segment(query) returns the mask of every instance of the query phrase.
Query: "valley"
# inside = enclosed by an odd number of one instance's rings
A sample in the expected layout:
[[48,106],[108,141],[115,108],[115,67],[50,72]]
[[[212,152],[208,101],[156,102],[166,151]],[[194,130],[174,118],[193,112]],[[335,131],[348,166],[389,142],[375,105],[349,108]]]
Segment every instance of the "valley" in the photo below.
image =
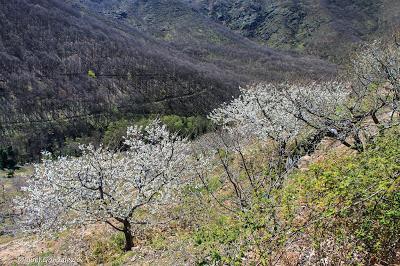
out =
[[383,266],[400,265],[400,19],[400,2],[395,0],[0,0],[0,265],[87,265],[133,266],[140,265],[263,265],[267,266],[354,265]]

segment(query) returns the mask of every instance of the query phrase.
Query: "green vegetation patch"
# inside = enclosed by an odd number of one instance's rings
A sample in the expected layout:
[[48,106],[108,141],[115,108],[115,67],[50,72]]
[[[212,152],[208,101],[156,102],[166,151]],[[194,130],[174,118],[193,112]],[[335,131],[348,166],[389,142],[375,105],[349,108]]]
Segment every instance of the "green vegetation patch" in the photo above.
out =
[[[293,212],[299,211],[300,206],[307,206],[307,214],[303,218],[311,224],[307,229],[317,250],[323,250],[323,240],[332,239],[342,248],[341,252],[350,257],[359,254],[367,254],[367,258],[378,260],[382,262],[392,260],[394,249],[399,240],[400,230],[400,131],[398,127],[377,138],[375,142],[363,153],[352,156],[342,157],[338,154],[330,156],[321,162],[314,164],[306,171],[294,174],[290,180],[289,184],[284,190],[284,203],[286,214],[293,216]],[[354,247],[351,249],[345,249],[350,246]]]

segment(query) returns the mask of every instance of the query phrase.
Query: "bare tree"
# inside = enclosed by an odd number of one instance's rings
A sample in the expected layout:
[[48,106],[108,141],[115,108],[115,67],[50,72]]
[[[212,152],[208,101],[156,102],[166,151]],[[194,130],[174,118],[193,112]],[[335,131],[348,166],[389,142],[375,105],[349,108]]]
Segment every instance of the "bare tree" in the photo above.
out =
[[[351,70],[351,75],[354,80],[353,98],[355,98],[353,110],[356,112],[369,115],[373,120],[376,125],[380,125],[384,127],[389,127],[395,123],[400,113],[400,50],[399,33],[393,35],[391,39],[380,41],[376,41],[371,44],[366,45],[361,53],[357,54],[352,63]],[[383,121],[378,117],[379,113],[385,111],[391,111],[390,119],[383,119]]]

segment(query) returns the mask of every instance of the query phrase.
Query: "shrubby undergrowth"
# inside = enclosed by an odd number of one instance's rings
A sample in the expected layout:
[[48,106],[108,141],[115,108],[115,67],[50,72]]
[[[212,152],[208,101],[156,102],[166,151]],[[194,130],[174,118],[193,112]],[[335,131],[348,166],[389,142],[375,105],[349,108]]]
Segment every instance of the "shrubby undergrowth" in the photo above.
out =
[[285,199],[284,203],[290,216],[293,211],[306,220],[304,234],[308,235],[313,247],[312,252],[308,252],[308,259],[313,263],[321,262],[325,259],[333,264],[375,264],[390,265],[394,263],[399,246],[400,224],[400,128],[396,127],[379,136],[373,143],[369,145],[364,153],[351,156],[344,156],[340,154],[332,154],[320,162],[311,165],[307,171],[297,173],[289,178],[287,187],[284,191]]
[[400,219],[400,128],[396,127],[377,138],[375,142],[367,147],[365,152],[358,154],[343,154],[334,152],[328,155],[320,162],[314,163],[305,171],[297,170],[290,174],[282,187],[274,189],[268,196],[263,193],[251,195],[252,204],[247,209],[234,212],[225,212],[211,222],[200,227],[192,236],[197,246],[203,250],[205,256],[201,260],[203,264],[219,263],[240,265],[245,261],[260,262],[267,265],[273,265],[279,261],[292,260],[291,263],[306,265],[368,265],[378,263],[382,265],[393,265],[399,247]]

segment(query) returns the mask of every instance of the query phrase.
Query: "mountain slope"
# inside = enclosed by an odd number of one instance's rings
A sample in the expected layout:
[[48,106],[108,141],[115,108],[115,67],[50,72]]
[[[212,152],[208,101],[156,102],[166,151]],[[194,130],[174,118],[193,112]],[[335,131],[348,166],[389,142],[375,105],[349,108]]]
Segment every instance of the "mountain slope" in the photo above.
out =
[[[111,27],[103,21],[86,16],[64,5],[59,1],[39,1],[19,1],[2,3],[2,56],[2,73],[4,100],[23,99],[21,112],[30,112],[40,109],[36,102],[32,104],[33,109],[26,109],[26,101],[34,100],[38,97],[47,101],[62,101],[62,105],[69,97],[78,97],[72,102],[88,100],[81,108],[90,108],[90,103],[100,104],[111,103],[107,91],[112,89],[113,96],[118,95],[123,97],[111,99],[112,104],[123,105],[126,97],[134,103],[142,104],[184,94],[188,94],[206,89],[206,83],[201,89],[189,88],[189,82],[200,85],[204,82],[217,85],[223,79],[228,84],[231,77],[226,73],[220,73],[220,80],[206,81],[215,77],[202,73],[192,61],[176,54],[140,32],[129,29],[129,34],[122,28]],[[138,88],[138,82],[146,82],[150,81],[159,82],[163,85],[154,84],[146,88]],[[180,85],[179,92],[172,86],[167,86],[166,82],[172,82]],[[90,69],[98,76],[94,79],[86,75]],[[206,106],[200,106],[201,100],[197,99],[199,111]],[[167,76],[176,80],[163,81]],[[10,104],[18,109],[18,103],[14,102]],[[232,79],[231,85],[239,80]],[[151,91],[138,91],[138,89],[146,89]],[[221,97],[216,90],[216,97]],[[9,106],[3,103],[3,108]],[[159,90],[163,86],[165,91]]]
[[343,55],[343,50],[353,43],[370,37],[376,34],[387,31],[389,27],[399,25],[400,19],[400,2],[395,0],[281,0],[277,1],[265,0],[184,0],[214,19],[245,36],[265,43],[272,47],[300,51],[325,57],[339,56]]
[[264,46],[259,45],[215,22],[201,12],[182,0],[110,0],[106,1],[84,0],[67,0],[87,13],[94,12],[100,16],[112,19],[121,25],[126,25],[139,30],[180,51],[186,55],[203,63],[210,63],[218,67],[235,73],[235,75],[247,76],[253,81],[258,79],[265,80],[282,79],[288,72],[292,72],[289,76],[293,78],[293,72],[299,73],[305,70],[310,73],[320,73],[327,70],[323,63],[316,61],[309,65],[311,59],[304,59],[277,52]]
[[[97,119],[112,119],[134,114],[161,113],[174,113],[184,115],[204,113],[238,93],[238,86],[257,80],[282,80],[288,77],[312,77],[334,73],[333,67],[321,61],[289,55],[266,49],[253,43],[213,22],[208,25],[217,25],[219,32],[226,32],[232,46],[219,43],[215,44],[207,43],[208,35],[196,43],[197,38],[182,42],[165,40],[157,35],[156,26],[147,32],[112,17],[97,13],[94,9],[84,8],[59,0],[0,0],[0,114],[1,146],[16,143],[36,147],[27,153],[38,154],[40,150],[55,142],[61,145],[67,136],[76,137],[95,131],[101,131]],[[172,12],[168,17],[186,20]],[[206,20],[200,15],[199,23]]]
[[[12,2],[1,0],[1,22],[3,26],[1,30],[1,50],[3,68],[0,74],[3,84],[3,101],[17,100],[24,96],[24,102],[42,97],[45,101],[62,99],[64,105],[67,97],[78,97],[79,101],[88,98],[90,104],[95,102],[122,105],[128,96],[133,111],[136,104],[158,103],[184,95],[188,96],[204,91],[206,102],[196,95],[196,106],[185,101],[170,105],[165,110],[180,112],[200,112],[208,110],[216,103],[235,95],[236,88],[239,84],[256,79],[278,80],[294,73],[302,75],[313,75],[321,73],[332,73],[333,68],[323,62],[286,55],[259,46],[219,27],[215,32],[222,33],[215,38],[227,38],[227,43],[213,43],[208,34],[200,38],[190,39],[186,38],[182,41],[167,42],[156,38],[156,28],[148,34],[138,30],[129,23],[122,23],[93,16],[90,10],[86,13],[71,8],[57,0],[19,0]],[[154,5],[155,11],[163,10],[165,16],[180,18],[182,26],[186,18],[177,16],[170,10],[165,10],[160,6]],[[139,89],[137,83],[150,81],[154,84]],[[41,109],[21,106],[22,113]],[[3,103],[3,110],[10,113],[6,106],[19,106],[17,102],[11,104]],[[199,20],[198,24],[202,26],[197,31],[205,30],[208,25],[201,25],[203,20]],[[87,74],[90,69],[96,77],[91,77]],[[145,5],[146,1],[139,1],[135,4]],[[31,107],[38,107],[38,103],[33,102]],[[109,89],[114,90],[111,95],[107,96]],[[161,111],[156,108],[147,111]],[[158,1],[165,5],[167,1]],[[124,96],[117,99],[116,95]],[[167,76],[169,81],[163,81]]]

